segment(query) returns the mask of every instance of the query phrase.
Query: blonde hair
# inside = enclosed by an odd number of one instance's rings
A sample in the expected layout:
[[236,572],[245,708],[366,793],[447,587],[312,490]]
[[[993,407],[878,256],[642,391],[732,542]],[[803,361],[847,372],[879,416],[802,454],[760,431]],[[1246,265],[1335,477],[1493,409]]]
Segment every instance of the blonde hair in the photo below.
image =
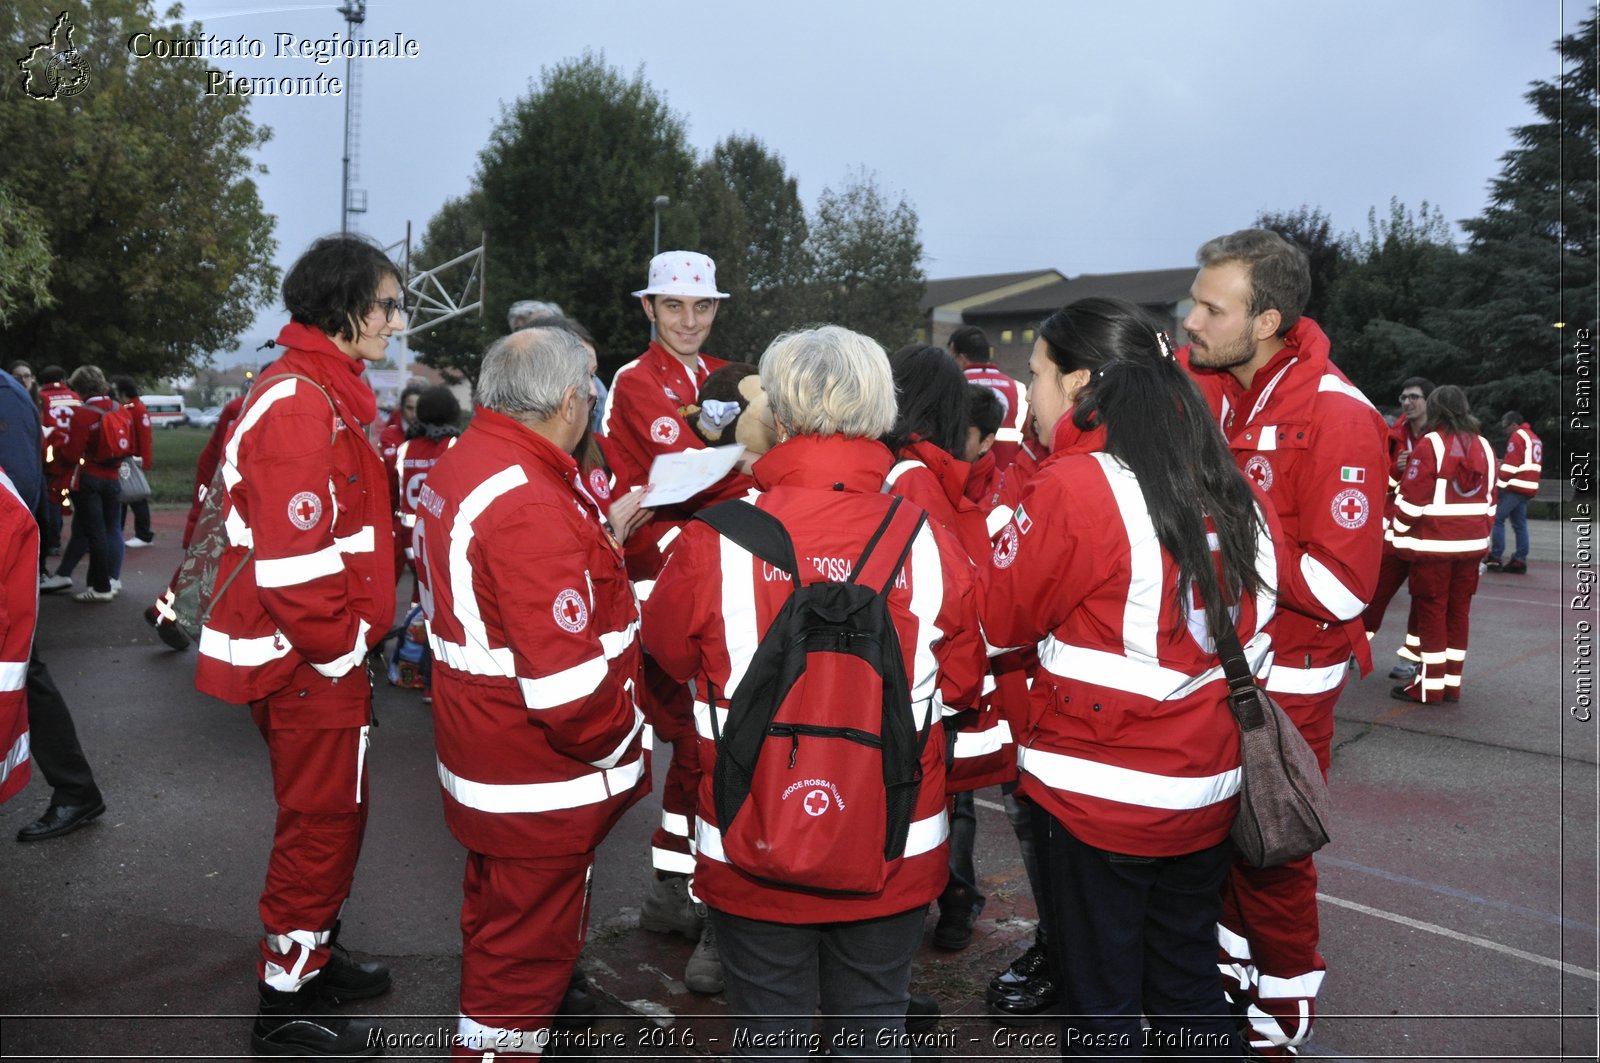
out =
[[871,338],[837,325],[780,334],[769,346],[760,360],[760,377],[777,423],[793,434],[840,435],[857,438],[880,438],[892,428],[896,414],[895,389],[887,356],[881,346]]

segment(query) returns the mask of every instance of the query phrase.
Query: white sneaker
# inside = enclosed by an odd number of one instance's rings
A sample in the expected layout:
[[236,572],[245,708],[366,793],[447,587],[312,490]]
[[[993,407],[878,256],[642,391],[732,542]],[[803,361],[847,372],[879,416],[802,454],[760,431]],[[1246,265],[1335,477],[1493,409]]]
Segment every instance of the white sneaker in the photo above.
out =
[[38,585],[38,591],[45,593],[66,589],[70,589],[73,585],[73,578],[62,575],[48,575],[40,578]]
[[113,597],[119,596],[122,589],[122,581],[119,579],[112,579],[109,581],[110,587],[110,592]]
[[99,592],[90,587],[73,596],[73,600],[77,602],[89,603],[108,602],[114,599],[115,593],[111,591]]
[[133,549],[143,548],[152,545],[152,541],[142,539],[138,537],[131,537],[124,540],[125,547]]

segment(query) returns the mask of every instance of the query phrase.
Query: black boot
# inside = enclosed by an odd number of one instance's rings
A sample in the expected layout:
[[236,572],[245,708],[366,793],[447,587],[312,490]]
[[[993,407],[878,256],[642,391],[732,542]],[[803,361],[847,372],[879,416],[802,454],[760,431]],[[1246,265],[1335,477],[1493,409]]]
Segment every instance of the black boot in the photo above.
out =
[[388,991],[391,985],[390,971],[386,965],[375,962],[358,962],[352,959],[348,949],[338,942],[341,925],[337,920],[329,936],[330,953],[327,963],[304,988],[315,993],[323,1004],[338,1005],[349,1001],[369,999]]
[[345,1018],[331,1018],[319,1014],[323,1002],[312,992],[283,992],[258,983],[259,1009],[251,1035],[251,1049],[258,1056],[338,1056],[371,1057],[381,1054],[381,1030],[367,1021]]

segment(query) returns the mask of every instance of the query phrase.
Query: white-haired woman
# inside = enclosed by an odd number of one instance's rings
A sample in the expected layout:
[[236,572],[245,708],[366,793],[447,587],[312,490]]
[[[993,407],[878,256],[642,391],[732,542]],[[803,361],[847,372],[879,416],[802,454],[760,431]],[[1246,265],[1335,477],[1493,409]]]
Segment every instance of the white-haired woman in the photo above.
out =
[[[703,772],[696,827],[699,844],[693,890],[710,908],[709,932],[717,936],[733,1024],[753,1035],[741,1041],[736,1057],[805,1055],[806,1045],[826,1041],[837,1058],[903,1056],[911,960],[920,939],[925,907],[942,890],[948,873],[943,784],[943,739],[936,699],[957,707],[975,704],[985,665],[973,604],[971,566],[952,535],[928,522],[916,531],[898,575],[888,565],[888,605],[902,654],[916,728],[929,739],[921,749],[921,778],[903,854],[889,861],[881,889],[849,895],[776,885],[758,878],[731,857],[716,810],[714,781],[717,755],[712,713],[721,732],[759,641],[795,588],[792,578],[698,520],[685,527],[643,612],[643,634],[649,650],[672,676],[695,683],[697,728]],[[777,427],[777,445],[754,465],[755,507],[780,522],[792,544],[801,583],[845,580],[897,500],[882,490],[894,457],[878,440],[894,424],[895,392],[886,357],[874,340],[833,326],[782,335],[765,351],[760,372]],[[795,737],[807,778],[829,774],[828,747]],[[842,708],[861,729],[876,730],[884,709],[877,698]],[[863,841],[848,830],[834,831],[831,854],[841,867],[856,857]],[[831,1027],[812,1032],[818,1002]]]

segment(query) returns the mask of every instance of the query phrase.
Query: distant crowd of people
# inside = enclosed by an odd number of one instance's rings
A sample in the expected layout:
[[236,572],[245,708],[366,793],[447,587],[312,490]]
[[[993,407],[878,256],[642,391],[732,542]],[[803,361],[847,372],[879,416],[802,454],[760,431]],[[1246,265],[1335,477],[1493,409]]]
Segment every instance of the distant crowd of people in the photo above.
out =
[[[260,1055],[375,1055],[371,1025],[329,1011],[390,989],[389,968],[352,957],[338,936],[368,820],[374,655],[390,637],[411,638],[421,663],[404,679],[431,701],[445,823],[466,850],[457,1059],[541,1053],[558,1017],[593,1009],[581,967],[596,851],[625,811],[651,792],[654,746],[669,750],[639,924],[693,941],[683,980],[694,993],[725,994],[741,1057],[800,1058],[821,1038],[836,1058],[903,1057],[941,1003],[913,986],[912,961],[935,903],[934,946],[965,949],[987,903],[974,862],[977,790],[1000,785],[1040,917],[1033,942],[988,985],[985,1005],[1001,1021],[1058,1018],[1064,1054],[1292,1055],[1310,1039],[1323,977],[1313,857],[1262,870],[1237,859],[1230,841],[1242,770],[1218,639],[1227,631],[1328,772],[1335,704],[1402,584],[1412,598],[1393,696],[1426,705],[1461,700],[1471,598],[1481,571],[1527,572],[1527,501],[1538,492],[1542,444],[1519,412],[1501,418],[1511,440],[1499,463],[1459,387],[1408,378],[1392,426],[1334,364],[1327,335],[1303,313],[1311,282],[1305,252],[1272,232],[1248,228],[1202,245],[1181,347],[1145,309],[1112,298],[1081,299],[1040,323],[1024,387],[998,367],[981,328],[891,352],[836,325],[786,331],[749,363],[703,353],[726,293],[707,255],[674,249],[652,258],[639,298],[653,340],[604,387],[591,335],[553,303],[520,301],[481,364],[468,425],[450,388],[408,385],[385,426],[363,371],[407,325],[404,277],[377,246],[354,235],[318,239],[285,275],[279,356],[222,415],[196,471],[184,547],[215,550],[195,642],[198,690],[247,707],[267,747],[278,811],[261,908],[252,1050]],[[154,542],[147,502],[124,501],[128,465],[151,468],[150,424],[131,379],[15,364],[0,390],[0,520],[24,550],[7,566],[0,618],[0,800],[20,790],[36,760],[54,793],[22,841],[67,834],[105,810],[59,694],[32,648],[38,593],[71,589],[77,562],[88,557],[84,604],[118,597],[125,550]],[[173,649],[187,648],[177,576],[144,617]],[[722,446],[743,447],[729,472],[671,491],[707,466]]]

